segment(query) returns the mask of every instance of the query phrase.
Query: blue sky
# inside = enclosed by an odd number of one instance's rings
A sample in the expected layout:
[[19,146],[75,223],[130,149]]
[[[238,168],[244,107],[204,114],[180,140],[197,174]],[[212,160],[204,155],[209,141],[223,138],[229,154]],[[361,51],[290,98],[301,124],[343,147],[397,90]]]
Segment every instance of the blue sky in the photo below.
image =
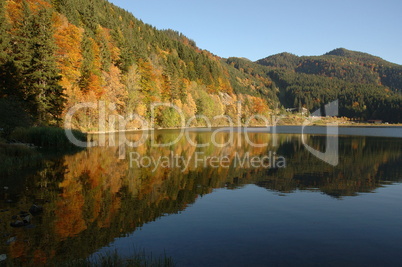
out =
[[131,12],[139,19],[160,29],[173,29],[179,31],[195,41],[200,48],[205,49],[221,57],[244,57],[255,60],[274,54],[282,52],[288,52],[298,55],[320,55],[339,47],[368,53],[378,56],[395,63],[402,64],[402,0],[369,1],[353,0],[327,1],[253,0],[242,1],[230,0],[110,0],[109,1]]

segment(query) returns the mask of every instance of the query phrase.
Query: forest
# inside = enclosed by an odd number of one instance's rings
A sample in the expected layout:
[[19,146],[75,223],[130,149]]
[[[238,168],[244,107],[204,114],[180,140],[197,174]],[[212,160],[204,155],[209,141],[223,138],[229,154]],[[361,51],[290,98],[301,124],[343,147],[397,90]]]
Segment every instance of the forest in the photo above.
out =
[[277,54],[255,62],[266,67],[265,73],[280,89],[279,99],[282,104],[288,107],[305,107],[310,111],[317,110],[327,103],[339,99],[339,115],[363,121],[372,119],[376,119],[391,122],[402,122],[402,66],[388,62],[380,58],[361,52],[351,51],[343,48],[339,48],[320,56],[304,56],[300,57],[287,53]]
[[[149,104],[157,102],[172,103],[182,110],[186,119],[199,114],[213,120],[214,116],[228,116],[235,119],[240,112],[238,103],[241,103],[241,114],[243,121],[254,114],[269,116],[291,107],[306,108],[311,112],[335,99],[340,101],[340,115],[360,120],[381,119],[390,122],[402,122],[401,98],[402,80],[402,67],[364,53],[338,49],[317,57],[300,57],[286,53],[276,55],[254,62],[241,58],[224,59],[198,47],[195,42],[178,32],[170,29],[160,30],[135,18],[132,14],[104,0],[8,0],[1,3],[0,11],[0,128],[5,136],[18,127],[63,125],[63,119],[70,108],[84,102],[113,104],[107,111],[109,115],[126,117],[131,114],[138,114],[139,118],[164,128],[180,126],[180,115],[169,107],[159,106],[154,117]],[[96,131],[99,115],[95,109],[79,109],[69,127],[85,131]],[[133,120],[127,127],[134,129],[142,127],[138,121]],[[119,127],[115,121],[106,119],[111,128]],[[203,121],[193,120],[193,126],[203,125]]]

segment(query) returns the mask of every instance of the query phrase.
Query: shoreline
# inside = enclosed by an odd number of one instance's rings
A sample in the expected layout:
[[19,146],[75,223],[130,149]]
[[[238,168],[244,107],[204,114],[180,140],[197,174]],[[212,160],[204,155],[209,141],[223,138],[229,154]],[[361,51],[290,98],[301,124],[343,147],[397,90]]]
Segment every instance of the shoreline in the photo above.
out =
[[[251,128],[249,129],[256,128],[281,127],[302,127],[305,125],[299,124],[278,124],[276,125],[265,125],[267,126],[259,125],[251,125],[246,127],[244,126],[236,126],[224,125],[208,127],[206,126],[181,127],[156,128],[132,129],[120,130],[96,132],[86,132],[84,133],[92,135],[99,134],[108,134],[124,132],[138,132],[151,131],[174,130],[179,130],[198,129],[203,130],[213,129],[236,128]],[[356,127],[357,128],[395,128],[402,127],[402,124],[383,124],[361,123],[338,123],[337,127],[348,128]],[[323,124],[313,124],[309,125],[306,125],[306,127],[331,127],[331,125]]]

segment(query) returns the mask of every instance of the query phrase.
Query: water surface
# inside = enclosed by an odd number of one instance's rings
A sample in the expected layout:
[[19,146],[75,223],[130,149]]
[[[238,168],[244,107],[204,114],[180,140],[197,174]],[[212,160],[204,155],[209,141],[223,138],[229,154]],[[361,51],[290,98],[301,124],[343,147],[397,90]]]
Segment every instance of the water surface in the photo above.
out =
[[[211,131],[190,131],[188,137],[190,141],[184,137],[169,147],[153,147],[149,138],[142,147],[121,149],[117,146],[93,147],[75,154],[46,160],[39,169],[2,179],[0,186],[9,188],[1,191],[0,216],[0,254],[6,254],[9,260],[26,265],[38,265],[58,263],[116,250],[124,257],[130,257],[134,249],[144,249],[153,255],[168,254],[178,266],[193,266],[342,265],[357,266],[400,265],[399,251],[402,238],[402,139],[395,137],[367,136],[370,129],[364,130],[364,136],[343,135],[339,137],[339,164],[334,167],[320,160],[308,152],[301,141],[301,135],[286,126],[274,138],[272,134],[255,129],[247,135],[254,144],[269,144],[264,147],[256,147],[248,143],[244,133],[234,137],[232,143],[218,147],[211,144],[211,137],[221,145],[230,140],[230,133],[222,131],[213,137]],[[186,170],[176,166],[149,168],[134,165],[130,166],[131,153],[148,158],[171,157],[195,158],[196,152],[205,157],[230,158],[229,166],[213,168],[209,165],[190,163]],[[286,160],[286,166],[272,168],[233,165],[237,157],[262,157],[273,154]],[[11,217],[30,208],[33,202],[44,206],[44,214],[33,216],[30,227],[10,228]],[[307,135],[306,143],[324,152],[326,138],[317,130]],[[167,143],[177,138],[179,131],[154,131],[154,139],[158,143]],[[132,133],[127,137],[132,141],[140,140],[141,133]],[[106,143],[113,145],[112,136],[106,136]],[[197,149],[192,144],[209,144]],[[94,136],[95,141],[102,136]]]

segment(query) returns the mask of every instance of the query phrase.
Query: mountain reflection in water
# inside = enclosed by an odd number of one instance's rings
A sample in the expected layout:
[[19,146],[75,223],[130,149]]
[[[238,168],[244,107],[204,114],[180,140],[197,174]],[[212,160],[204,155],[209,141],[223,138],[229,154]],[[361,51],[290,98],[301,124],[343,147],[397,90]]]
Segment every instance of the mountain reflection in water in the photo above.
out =
[[[117,237],[121,237],[133,232],[139,227],[164,215],[178,213],[196,201],[198,197],[208,194],[218,188],[236,189],[251,184],[282,194],[303,190],[323,193],[340,200],[346,196],[359,196],[359,193],[372,192],[383,185],[400,182],[402,178],[402,141],[398,138],[343,136],[339,138],[339,166],[333,167],[311,155],[303,146],[299,134],[277,134],[277,144],[273,143],[272,135],[265,133],[248,133],[249,138],[255,143],[268,143],[268,147],[256,147],[248,144],[243,133],[240,138],[234,138],[233,144],[219,147],[210,144],[212,132],[190,132],[189,136],[194,144],[210,143],[206,147],[196,148],[184,137],[177,143],[168,147],[153,147],[149,141],[139,148],[125,148],[125,159],[119,159],[120,147],[92,147],[78,153],[55,158],[44,161],[41,168],[22,175],[6,177],[0,181],[1,188],[6,187],[0,195],[3,200],[0,204],[0,254],[7,254],[8,258],[25,265],[49,264],[80,258],[85,258],[111,242]],[[134,165],[130,168],[130,153],[156,158],[163,156],[168,157],[173,155],[187,159],[194,158],[197,152],[207,157],[229,158],[232,163],[235,158],[247,155],[262,157],[273,153],[286,159],[286,168],[254,168],[250,166],[206,167],[202,164],[190,164],[186,170],[173,167],[146,168]],[[28,210],[33,202],[44,206],[44,212],[39,216],[33,216],[30,228],[10,228],[11,217],[19,212]],[[176,139],[178,131],[155,131],[155,140],[163,144]],[[325,136],[309,135],[307,139],[310,146],[325,150]],[[221,132],[214,137],[221,145],[228,141],[229,133]],[[133,133],[128,135],[131,141],[140,140],[140,133]],[[94,136],[95,141],[100,136]],[[106,141],[110,140],[108,135]]]

